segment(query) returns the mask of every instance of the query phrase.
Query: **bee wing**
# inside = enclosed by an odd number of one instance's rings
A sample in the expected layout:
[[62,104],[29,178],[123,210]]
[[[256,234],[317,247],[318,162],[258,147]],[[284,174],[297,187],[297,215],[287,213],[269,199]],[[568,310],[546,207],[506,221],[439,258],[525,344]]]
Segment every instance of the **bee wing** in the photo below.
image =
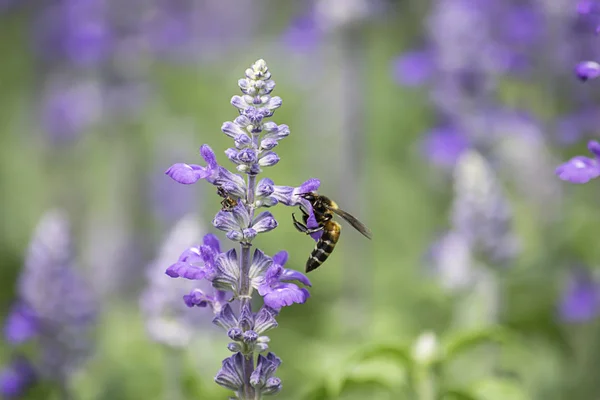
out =
[[337,208],[332,208],[328,208],[334,213],[341,217],[353,226],[357,230],[362,234],[369,239],[372,239],[372,233],[369,228],[368,228],[361,222],[349,213],[341,209]]

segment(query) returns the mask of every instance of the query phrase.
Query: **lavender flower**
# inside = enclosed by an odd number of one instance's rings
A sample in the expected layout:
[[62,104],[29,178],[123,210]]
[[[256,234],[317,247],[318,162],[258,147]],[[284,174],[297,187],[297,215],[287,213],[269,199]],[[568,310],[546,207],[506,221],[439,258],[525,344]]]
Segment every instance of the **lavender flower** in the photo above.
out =
[[503,264],[513,259],[519,252],[518,242],[512,231],[512,212],[499,183],[492,169],[481,155],[474,151],[468,151],[460,158],[455,170],[455,194],[452,215],[452,228],[466,239],[472,252],[479,258],[495,264],[499,263]]
[[600,143],[591,140],[588,144],[588,149],[594,156],[594,158],[579,156],[574,157],[565,163],[556,168],[556,175],[561,179],[573,183],[582,184],[587,182],[600,176]]
[[89,335],[96,316],[96,308],[91,288],[86,285],[74,267],[73,252],[67,217],[63,212],[54,210],[46,213],[40,221],[30,245],[24,268],[19,281],[18,291],[19,297],[18,302],[9,318],[5,332],[12,343],[19,343],[34,336],[38,339],[42,353],[39,368],[41,375],[54,380],[66,390],[70,376],[86,357],[90,349]]
[[558,310],[560,318],[566,322],[586,322],[596,317],[600,314],[600,285],[588,270],[580,269],[571,274],[559,304]]
[[[183,297],[187,307],[209,307],[215,315],[213,323],[225,330],[232,341],[227,347],[234,355],[225,359],[215,379],[218,384],[233,391],[237,398],[250,400],[281,391],[281,381],[273,375],[282,361],[273,354],[259,355],[268,349],[269,338],[261,334],[277,326],[275,318],[281,308],[296,303],[305,303],[309,297],[309,292],[297,283],[310,287],[310,282],[302,273],[283,268],[288,256],[285,250],[270,257],[257,248],[251,253],[252,243],[257,235],[271,231],[277,227],[277,222],[269,211],[257,212],[260,207],[270,207],[280,203],[289,206],[303,205],[310,211],[310,205],[299,194],[318,189],[320,181],[311,178],[298,187],[275,185],[271,179],[264,178],[257,182],[257,176],[263,169],[277,164],[280,157],[272,150],[290,133],[288,126],[267,121],[281,105],[281,98],[271,96],[275,84],[265,62],[259,59],[246,72],[244,78],[237,81],[243,96],[234,96],[230,102],[240,112],[237,118],[222,125],[222,132],[233,140],[234,146],[224,151],[227,157],[246,178],[219,165],[212,149],[207,145],[201,146],[200,153],[206,165],[178,163],[167,169],[166,174],[179,183],[189,185],[203,179],[218,188],[237,204],[233,208],[220,210],[213,220],[214,227],[225,232],[228,239],[240,243],[240,248],[223,251],[217,238],[210,234],[205,236],[201,245],[190,247],[165,271],[170,277],[212,282],[213,293],[197,287]],[[252,310],[251,299],[255,289],[264,301],[263,307],[256,313]],[[239,301],[239,312],[237,316],[230,304],[231,299]],[[233,293],[228,301],[226,292]]]

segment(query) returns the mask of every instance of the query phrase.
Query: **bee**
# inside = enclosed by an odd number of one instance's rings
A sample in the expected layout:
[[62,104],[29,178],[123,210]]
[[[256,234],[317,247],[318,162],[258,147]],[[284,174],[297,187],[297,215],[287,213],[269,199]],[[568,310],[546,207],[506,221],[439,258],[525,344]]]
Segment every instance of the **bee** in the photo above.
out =
[[299,222],[296,218],[294,214],[292,214],[293,223],[298,231],[308,234],[323,231],[322,235],[318,241],[306,264],[306,272],[309,272],[319,267],[328,257],[334,249],[341,232],[341,226],[337,222],[333,220],[334,214],[338,215],[348,222],[357,230],[370,240],[372,237],[372,233],[366,226],[353,216],[347,212],[339,208],[337,204],[326,196],[320,195],[315,192],[309,192],[298,195],[310,202],[318,226],[314,228],[308,228],[307,223],[309,216],[308,212],[300,205],[300,211],[302,212],[303,222]]
[[220,202],[222,207],[221,211],[232,211],[233,208],[237,205],[238,201],[234,198],[230,196],[227,192],[222,186],[218,186],[217,189],[217,194],[224,199]]

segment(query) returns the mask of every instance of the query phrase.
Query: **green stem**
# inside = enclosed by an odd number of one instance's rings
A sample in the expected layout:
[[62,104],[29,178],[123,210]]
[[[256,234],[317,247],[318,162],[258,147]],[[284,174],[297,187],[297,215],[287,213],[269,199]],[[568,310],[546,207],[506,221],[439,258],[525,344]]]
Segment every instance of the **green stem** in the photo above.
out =
[[436,400],[437,396],[436,390],[435,379],[432,375],[428,366],[418,366],[415,375],[415,382],[414,384],[417,397],[418,400]]
[[183,400],[180,383],[182,374],[182,353],[180,350],[168,347],[165,346],[165,360],[164,365],[165,365],[164,400]]

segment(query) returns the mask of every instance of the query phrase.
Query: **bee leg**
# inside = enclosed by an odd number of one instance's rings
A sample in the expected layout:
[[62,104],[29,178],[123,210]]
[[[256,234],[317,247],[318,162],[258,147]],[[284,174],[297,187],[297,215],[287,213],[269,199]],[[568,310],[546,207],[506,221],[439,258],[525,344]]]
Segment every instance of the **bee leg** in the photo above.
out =
[[301,232],[305,234],[308,229],[308,227],[297,220],[294,213],[292,213],[292,215],[293,223],[296,229]]
[[323,230],[323,226],[320,226],[316,228],[309,228],[305,225],[298,221],[295,216],[293,212],[292,215],[293,223],[297,230],[303,233],[309,234],[317,232]]

